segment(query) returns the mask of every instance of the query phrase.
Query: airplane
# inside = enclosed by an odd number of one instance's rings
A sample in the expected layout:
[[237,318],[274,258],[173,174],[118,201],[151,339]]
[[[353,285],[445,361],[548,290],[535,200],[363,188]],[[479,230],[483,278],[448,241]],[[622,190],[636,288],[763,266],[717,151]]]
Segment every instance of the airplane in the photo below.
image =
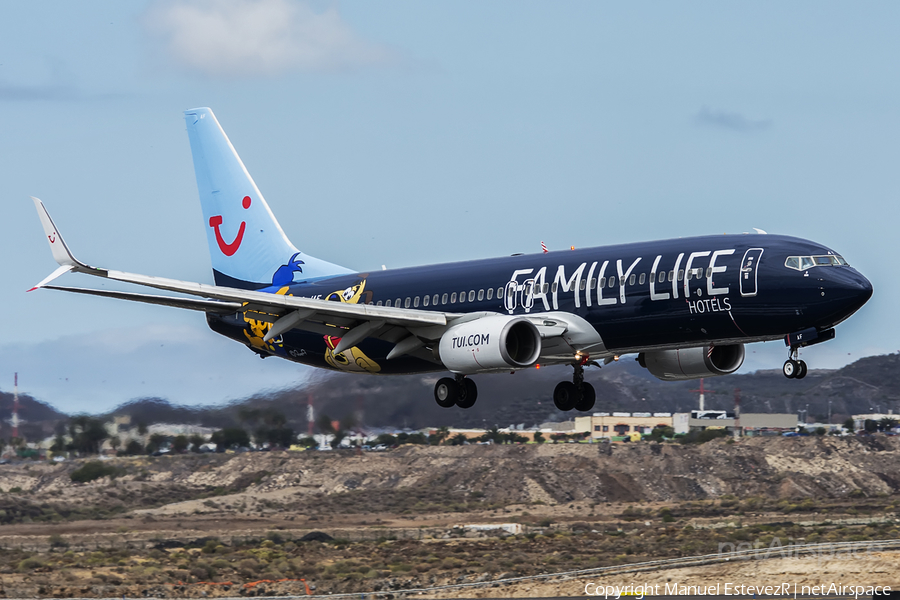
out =
[[[477,399],[476,374],[508,372],[549,365],[570,365],[574,375],[554,387],[553,402],[560,411],[591,411],[596,392],[584,378],[584,369],[631,355],[656,378],[669,381],[734,374],[744,360],[746,344],[784,339],[789,354],[782,371],[787,378],[803,379],[808,369],[798,350],[835,338],[835,327],[862,307],[873,294],[872,284],[835,251],[816,242],[758,231],[752,234],[692,237],[386,270],[356,271],[305,254],[290,242],[210,108],[198,108],[184,112],[212,264],[215,286],[97,268],[75,258],[40,199],[33,199],[58,269],[31,289],[45,288],[202,311],[211,330],[241,343],[263,358],[272,356],[335,371],[386,375],[450,371],[435,384],[434,399],[440,407],[471,408]],[[71,271],[181,294],[176,296],[50,285],[57,277]]]

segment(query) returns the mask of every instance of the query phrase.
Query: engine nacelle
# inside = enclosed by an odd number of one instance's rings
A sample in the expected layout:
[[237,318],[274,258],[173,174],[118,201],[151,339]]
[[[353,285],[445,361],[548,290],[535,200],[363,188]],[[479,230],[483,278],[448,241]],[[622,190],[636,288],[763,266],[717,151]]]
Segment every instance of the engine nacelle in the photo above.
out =
[[441,337],[439,345],[439,358],[451,372],[467,374],[479,372],[527,368],[536,363],[541,352],[541,337],[536,327],[526,318],[497,315],[484,317],[450,327]]
[[745,357],[744,344],[701,347],[640,353],[638,357],[639,364],[647,369],[657,378],[667,381],[673,381],[725,375],[732,373],[740,367]]

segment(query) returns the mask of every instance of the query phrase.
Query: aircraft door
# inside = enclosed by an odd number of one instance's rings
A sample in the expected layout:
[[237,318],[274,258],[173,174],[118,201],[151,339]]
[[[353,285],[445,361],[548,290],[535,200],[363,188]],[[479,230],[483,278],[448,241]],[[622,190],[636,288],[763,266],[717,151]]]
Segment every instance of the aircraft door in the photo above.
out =
[[757,273],[760,259],[764,249],[760,248],[751,248],[746,251],[741,263],[740,274],[740,292],[743,297],[749,297],[756,296],[757,292]]
[[521,304],[525,309],[526,313],[530,311],[534,304],[535,286],[534,279],[530,279],[523,282],[522,300]]
[[509,281],[505,287],[504,304],[507,311],[511,314],[516,309],[517,303],[517,295],[518,283],[515,281]]

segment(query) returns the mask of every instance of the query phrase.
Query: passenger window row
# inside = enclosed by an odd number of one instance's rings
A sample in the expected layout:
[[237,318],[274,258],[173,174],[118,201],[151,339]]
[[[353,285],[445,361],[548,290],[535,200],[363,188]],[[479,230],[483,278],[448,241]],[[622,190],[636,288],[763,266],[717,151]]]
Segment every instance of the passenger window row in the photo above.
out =
[[[492,300],[495,292],[493,288],[440,294],[402,298],[394,300],[377,301],[376,306],[412,308],[444,305],[469,302],[488,300]],[[580,290],[594,290],[598,288],[613,288],[620,284],[618,277],[614,275],[608,277],[581,279],[579,286]],[[558,293],[558,282],[551,284],[545,283],[536,290],[536,294]],[[647,279],[646,272],[639,275],[631,274],[628,279],[628,285],[644,285]],[[676,279],[675,270],[659,272],[658,283],[670,282]],[[688,274],[688,279],[701,279],[704,275],[704,269],[700,268],[694,268]],[[683,281],[685,276],[685,269],[680,269],[677,274],[677,281]],[[496,288],[496,296],[498,300],[503,298],[503,288]],[[707,268],[705,274],[707,278],[711,277],[711,268]],[[529,283],[525,290],[526,294],[532,294]],[[509,292],[512,296],[517,291],[510,287]]]
[[[401,298],[395,300],[377,301],[374,305],[389,307],[418,308],[420,305],[424,307],[470,302],[478,301],[491,300],[494,298],[495,291],[492,287],[486,290],[482,289],[456,292],[430,295]],[[498,299],[502,298],[503,292],[503,288],[497,288],[496,295]]]

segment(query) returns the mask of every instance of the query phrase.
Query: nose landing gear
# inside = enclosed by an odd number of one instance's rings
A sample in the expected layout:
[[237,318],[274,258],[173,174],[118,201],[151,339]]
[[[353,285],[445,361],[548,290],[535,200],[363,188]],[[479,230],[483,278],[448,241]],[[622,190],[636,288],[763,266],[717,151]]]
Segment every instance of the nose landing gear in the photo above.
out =
[[807,365],[804,361],[799,359],[798,347],[792,347],[788,359],[783,365],[783,374],[790,379],[802,379],[807,375],[808,369]]
[[455,406],[466,409],[471,407],[475,404],[477,397],[477,387],[475,382],[458,373],[455,378],[442,378],[435,384],[434,393],[435,400],[438,405],[443,408],[449,408]]
[[583,364],[574,364],[573,382],[566,381],[560,382],[556,387],[553,394],[553,400],[556,407],[562,411],[568,411],[575,409],[583,412],[590,411],[593,407],[595,403],[596,395],[594,388],[590,383],[584,382],[584,368]]

